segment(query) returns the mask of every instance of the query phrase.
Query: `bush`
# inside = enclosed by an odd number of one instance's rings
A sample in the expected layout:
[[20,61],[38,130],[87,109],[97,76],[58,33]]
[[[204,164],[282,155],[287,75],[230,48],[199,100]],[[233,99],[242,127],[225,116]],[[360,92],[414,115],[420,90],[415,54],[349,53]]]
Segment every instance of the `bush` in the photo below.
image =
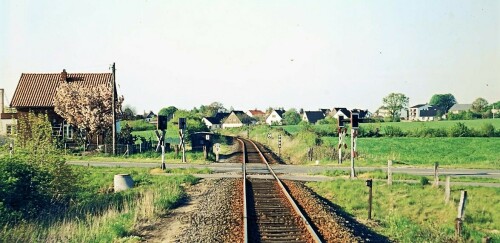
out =
[[421,176],[419,181],[422,186],[428,185],[429,183],[429,179],[427,177]]
[[386,126],[384,127],[383,128],[383,132],[385,136],[394,137],[400,137],[404,136],[404,132],[402,131],[400,127],[392,126]]
[[490,123],[485,123],[484,125],[483,123],[480,129],[480,132],[481,136],[488,137],[494,137],[495,135],[495,127]]
[[380,137],[380,131],[379,127],[375,127],[374,125],[369,125],[366,127],[360,126],[358,130],[358,136],[361,137]]
[[51,213],[67,206],[72,198],[74,198],[79,189],[79,176],[61,158],[52,141],[52,128],[46,115],[37,115],[30,113],[25,116],[18,119],[19,131],[16,143],[16,152],[13,158],[0,158],[0,201],[2,214],[0,216],[0,222],[16,222],[23,219],[38,217]]
[[448,132],[443,128],[429,128],[424,125],[423,125],[419,128],[415,129],[408,132],[407,136],[412,137],[446,137],[448,136]]
[[449,135],[451,137],[467,137],[471,136],[471,130],[463,123],[459,122],[450,128]]

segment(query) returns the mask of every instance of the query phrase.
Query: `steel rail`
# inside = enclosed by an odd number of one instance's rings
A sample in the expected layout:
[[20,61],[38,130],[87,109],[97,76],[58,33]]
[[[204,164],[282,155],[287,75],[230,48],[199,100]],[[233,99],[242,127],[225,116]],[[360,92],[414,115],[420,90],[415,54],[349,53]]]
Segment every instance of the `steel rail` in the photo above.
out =
[[[310,223],[301,211],[298,206],[288,192],[281,181],[275,173],[269,164],[267,160],[256,144],[252,140],[244,139],[251,143],[256,149],[262,159],[273,176],[277,182],[280,188],[296,213],[300,218],[304,224],[306,228],[315,242],[322,242],[318,235],[312,227]],[[242,138],[237,139],[243,144],[243,171],[244,175],[243,177],[246,182],[246,165],[245,167],[246,161],[246,147],[244,143]],[[245,243],[248,238],[247,226],[245,223]],[[244,208],[244,220],[246,220],[246,215],[247,208],[245,203]],[[246,198],[246,194],[244,194],[244,198]],[[244,181],[244,187],[246,185]],[[243,201],[246,203],[246,200]]]
[[246,185],[246,155],[246,146],[244,142],[240,139],[237,140],[241,143],[243,150],[243,161],[242,165],[243,177],[243,214],[244,234],[244,242],[247,243],[249,242],[248,229],[248,219],[247,212]]

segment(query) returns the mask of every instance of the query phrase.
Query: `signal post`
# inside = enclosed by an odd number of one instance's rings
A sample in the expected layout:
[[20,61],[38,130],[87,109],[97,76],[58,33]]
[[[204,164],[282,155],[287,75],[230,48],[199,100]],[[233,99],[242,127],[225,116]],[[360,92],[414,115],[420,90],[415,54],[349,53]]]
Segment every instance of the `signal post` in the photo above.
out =
[[[165,138],[165,131],[167,128],[167,116],[163,116],[159,115],[157,121],[157,129],[155,132],[158,139],[158,143],[156,151],[158,152],[158,151],[161,146],[161,151],[162,153],[161,158],[162,160],[161,169],[165,170],[166,169],[165,158],[165,146],[164,142]],[[160,132],[157,131],[161,131],[161,135]]]
[[347,148],[347,146],[345,140],[346,130],[344,126],[344,118],[343,116],[339,116],[338,121],[338,134],[339,138],[338,151],[338,163],[341,164],[342,164],[342,148],[343,146],[346,150]]
[[357,135],[359,127],[359,114],[357,113],[351,113],[351,169],[350,178],[352,179],[356,177],[356,175],[354,165],[354,159],[356,156],[356,145]]
[[279,158],[281,155],[281,141],[282,143],[281,138],[282,138],[281,135],[282,134],[278,135],[278,154]]
[[182,162],[186,162],[185,147],[185,141],[184,141],[186,126],[186,118],[179,118],[178,122],[179,128],[180,143],[182,150]]

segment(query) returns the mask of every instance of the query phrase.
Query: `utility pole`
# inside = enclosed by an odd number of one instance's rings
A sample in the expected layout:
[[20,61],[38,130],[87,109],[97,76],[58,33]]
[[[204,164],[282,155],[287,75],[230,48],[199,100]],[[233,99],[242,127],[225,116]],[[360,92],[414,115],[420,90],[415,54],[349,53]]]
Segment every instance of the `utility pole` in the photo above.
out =
[[112,118],[113,122],[112,127],[112,151],[113,155],[116,155],[116,121],[115,102],[116,99],[115,94],[115,73],[116,69],[115,67],[115,63],[113,63],[112,68]]

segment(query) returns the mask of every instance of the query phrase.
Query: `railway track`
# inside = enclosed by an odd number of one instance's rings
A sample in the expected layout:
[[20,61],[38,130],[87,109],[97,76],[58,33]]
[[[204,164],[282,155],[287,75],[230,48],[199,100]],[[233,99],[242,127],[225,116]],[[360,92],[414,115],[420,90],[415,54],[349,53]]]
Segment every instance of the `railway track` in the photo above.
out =
[[[243,171],[243,176],[244,212],[244,232],[245,242],[322,242],[285,188],[270,166],[266,158],[254,142],[250,140],[244,139],[239,139],[243,149],[243,159],[242,163]],[[261,179],[251,178],[256,174],[268,174],[272,175],[273,179]],[[248,168],[247,165],[253,165]]]

